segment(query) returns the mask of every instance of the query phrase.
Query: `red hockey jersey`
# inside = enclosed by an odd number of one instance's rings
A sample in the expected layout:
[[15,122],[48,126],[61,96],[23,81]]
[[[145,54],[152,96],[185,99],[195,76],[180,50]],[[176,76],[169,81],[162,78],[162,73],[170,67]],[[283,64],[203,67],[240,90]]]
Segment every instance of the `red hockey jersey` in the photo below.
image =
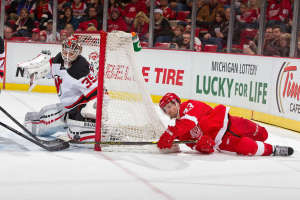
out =
[[[229,107],[225,107],[224,105],[219,105],[213,109],[205,103],[198,101],[190,100],[185,102],[180,105],[179,117],[176,121],[175,126],[169,126],[167,131],[178,139],[181,140],[192,140],[199,139],[203,135],[207,135],[211,137],[216,142],[215,148],[218,148],[222,141],[222,138],[225,133],[227,129],[228,123],[228,119]],[[195,144],[188,144],[188,146],[193,147]]]

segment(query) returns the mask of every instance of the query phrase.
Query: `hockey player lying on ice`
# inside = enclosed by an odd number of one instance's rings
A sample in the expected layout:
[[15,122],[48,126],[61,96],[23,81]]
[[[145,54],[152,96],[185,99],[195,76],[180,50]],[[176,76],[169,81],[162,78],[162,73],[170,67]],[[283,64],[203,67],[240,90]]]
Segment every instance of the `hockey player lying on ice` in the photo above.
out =
[[82,140],[94,138],[95,126],[95,120],[96,113],[94,104],[96,104],[97,90],[97,79],[90,70],[90,65],[86,59],[80,55],[83,48],[76,37],[71,37],[64,41],[62,45],[62,51],[52,58],[48,55],[42,53],[32,60],[18,65],[24,67],[25,71],[32,80],[36,80],[45,77],[54,78],[56,88],[60,103],[46,106],[39,111],[41,112],[30,112],[25,115],[25,124],[29,130],[31,130],[33,134],[41,136],[47,136],[57,132],[58,131],[64,131],[68,127],[68,134],[71,139],[77,134],[78,135],[82,132],[86,133],[80,136]]
[[230,108],[223,105],[219,105],[213,109],[206,104],[199,101],[190,100],[183,103],[177,95],[173,93],[168,93],[160,100],[159,107],[172,119],[176,119],[176,122],[175,126],[169,126],[167,130],[162,135],[157,145],[162,149],[171,147],[172,143],[175,139],[182,140],[197,140],[196,144],[186,144],[190,147],[202,153],[208,154],[212,153],[216,150],[233,152],[244,155],[253,155],[268,156],[272,155],[277,156],[288,156],[293,154],[293,148],[284,146],[276,146],[266,143],[265,142],[268,136],[268,133],[265,128],[249,120],[243,118],[232,116],[228,113]]

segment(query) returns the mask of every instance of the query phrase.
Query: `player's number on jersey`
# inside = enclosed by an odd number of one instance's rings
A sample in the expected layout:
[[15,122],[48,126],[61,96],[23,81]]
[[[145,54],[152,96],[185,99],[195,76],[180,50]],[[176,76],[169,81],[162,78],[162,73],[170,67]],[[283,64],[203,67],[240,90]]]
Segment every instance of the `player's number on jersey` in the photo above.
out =
[[91,87],[93,83],[95,83],[97,81],[95,77],[91,74],[90,74],[85,78],[83,79],[81,83],[84,84],[87,89]]

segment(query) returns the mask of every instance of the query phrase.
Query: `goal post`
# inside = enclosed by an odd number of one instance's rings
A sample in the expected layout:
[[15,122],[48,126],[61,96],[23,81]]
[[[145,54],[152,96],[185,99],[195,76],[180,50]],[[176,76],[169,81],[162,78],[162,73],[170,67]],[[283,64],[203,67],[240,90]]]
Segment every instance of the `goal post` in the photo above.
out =
[[[101,31],[100,34],[100,39],[99,58],[98,78],[97,99],[97,108],[102,108],[103,106],[104,82],[105,63],[106,53],[107,33],[103,31]],[[96,116],[95,138],[95,142],[99,142],[101,141],[101,137],[102,113],[102,109],[97,109]],[[96,143],[94,147],[95,151],[101,151],[101,149],[100,144],[98,144]]]
[[[157,141],[166,128],[162,122],[153,103],[150,95],[146,88],[144,79],[142,73],[141,67],[136,64],[134,48],[132,38],[132,34],[119,31],[110,32],[108,33],[102,31],[99,33],[90,34],[86,33],[82,34],[76,34],[83,47],[83,54],[95,69],[95,73],[98,77],[97,110],[96,116],[95,143],[102,142],[146,142]],[[133,146],[111,145],[102,145],[96,144],[94,148],[97,151],[133,151],[162,152],[154,145]],[[179,151],[178,145],[173,145],[175,146],[167,152],[175,152]]]

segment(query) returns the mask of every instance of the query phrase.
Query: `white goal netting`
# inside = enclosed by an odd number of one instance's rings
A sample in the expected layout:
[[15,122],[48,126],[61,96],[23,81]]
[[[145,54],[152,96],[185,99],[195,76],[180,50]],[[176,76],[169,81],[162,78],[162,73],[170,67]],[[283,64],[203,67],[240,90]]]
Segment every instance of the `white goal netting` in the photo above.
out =
[[[99,67],[99,60],[104,59],[104,79],[103,84],[107,92],[101,91],[105,93],[103,98],[101,128],[101,134],[100,141],[128,141],[132,142],[149,141],[157,141],[162,133],[164,132],[165,128],[156,112],[149,93],[147,92],[141,70],[135,63],[134,52],[132,41],[132,34],[118,31],[106,34],[106,44],[100,44],[100,34],[77,34],[83,47],[83,56],[85,56],[94,68],[94,73],[97,74]],[[160,152],[155,145],[136,146],[112,145],[101,145],[101,149],[105,151],[126,151],[131,150],[141,151]],[[105,55],[99,55],[100,48],[105,48]],[[176,144],[170,152],[179,151],[178,147]],[[98,76],[98,82],[102,80]],[[96,130],[96,138],[99,133]]]

